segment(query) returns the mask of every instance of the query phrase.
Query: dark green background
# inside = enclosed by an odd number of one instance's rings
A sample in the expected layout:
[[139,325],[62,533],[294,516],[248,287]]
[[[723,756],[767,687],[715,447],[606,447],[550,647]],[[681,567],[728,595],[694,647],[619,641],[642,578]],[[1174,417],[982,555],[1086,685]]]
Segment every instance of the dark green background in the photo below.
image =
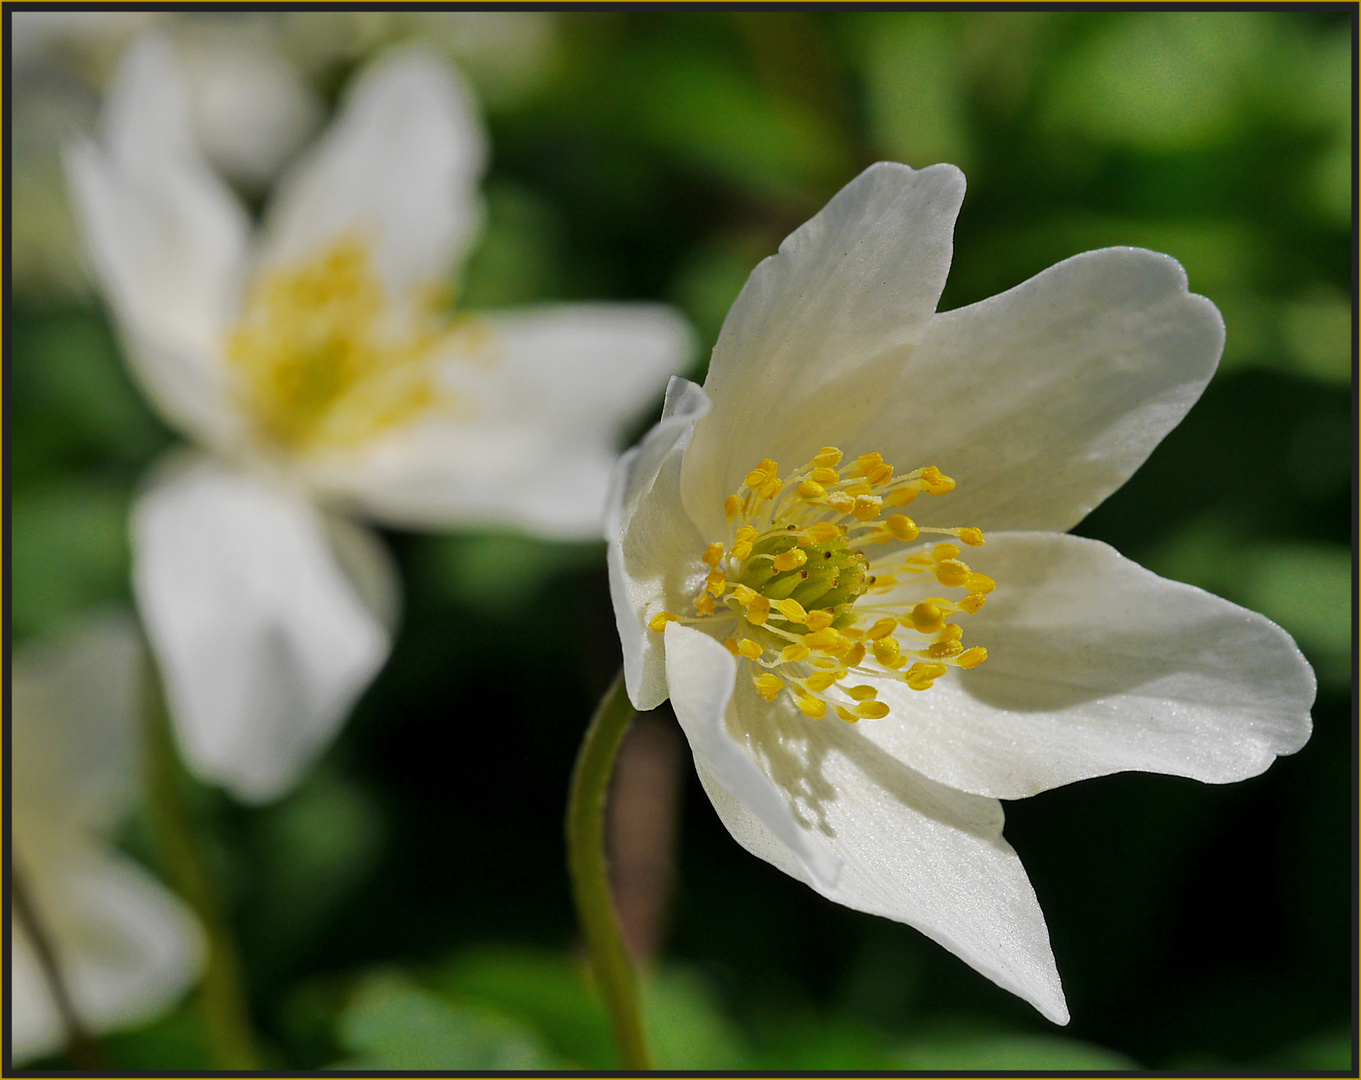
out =
[[[1043,904],[1074,1020],[1061,1031],[909,928],[838,908],[743,852],[726,834],[687,770],[672,935],[651,1008],[660,1063],[681,1068],[1348,1068],[1354,966],[1350,518],[1352,474],[1351,211],[1352,22],[1342,12],[690,12],[558,14],[555,51],[528,89],[506,94],[470,60],[486,98],[494,154],[486,186],[491,219],[459,293],[470,309],[561,299],[667,299],[691,316],[708,347],[749,269],[871,161],[957,162],[969,177],[943,309],[991,296],[1075,252],[1112,244],[1145,245],[1175,256],[1228,322],[1225,360],[1201,402],[1133,480],[1079,527],[1154,569],[1266,612],[1294,634],[1320,675],[1312,742],[1259,778],[1225,788],[1135,773],[1087,782],[1007,805],[1008,830]],[[511,536],[389,536],[405,577],[405,617],[394,654],[321,767],[284,803],[251,812],[204,788],[190,792],[240,937],[260,1028],[275,1066],[314,1068],[345,1061],[390,1067],[609,1066],[613,1060],[598,1011],[581,986],[563,859],[561,815],[570,761],[590,710],[618,664],[601,545],[558,546]],[[19,644],[93,605],[128,600],[125,513],[137,479],[172,439],[127,381],[101,307],[33,292],[16,295],[11,328],[13,630]],[[193,1000],[147,1029],[108,1040],[115,1062],[130,1069],[207,1067]],[[355,60],[336,60],[318,74],[332,100]],[[125,842],[156,865],[155,842],[139,820]],[[392,36],[422,32],[394,18]]]

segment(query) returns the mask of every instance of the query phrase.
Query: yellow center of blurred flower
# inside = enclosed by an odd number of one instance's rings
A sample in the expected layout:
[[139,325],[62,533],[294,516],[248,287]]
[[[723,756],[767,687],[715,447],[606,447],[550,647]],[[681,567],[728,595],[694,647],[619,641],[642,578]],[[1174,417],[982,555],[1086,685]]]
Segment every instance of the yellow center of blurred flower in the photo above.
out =
[[436,408],[447,409],[456,404],[454,393],[439,384],[435,360],[457,334],[476,333],[466,322],[449,327],[429,310],[396,312],[365,243],[353,238],[343,238],[307,262],[262,274],[250,287],[239,322],[228,339],[227,356],[235,378],[235,388],[262,438],[278,447],[298,451],[351,448]]
[[[985,543],[979,528],[922,528],[899,510],[921,494],[946,495],[956,484],[932,465],[897,478],[879,453],[864,454],[844,466],[839,449],[825,446],[811,461],[782,479],[775,461],[763,459],[724,504],[733,531],[726,542],[711,542],[700,560],[710,571],[693,602],[694,614],[659,613],[649,624],[658,633],[671,621],[698,624],[727,619],[736,625],[724,644],[746,664],[755,689],[770,702],[786,692],[806,715],[821,719],[831,706],[845,722],[884,717],[891,711],[874,686],[857,682],[857,675],[901,680],[914,690],[926,690],[952,666],[968,670],[988,656],[982,647],[963,648],[963,628],[949,617],[978,612],[996,583],[961,562],[959,544],[944,542],[872,558],[866,550],[885,543],[910,544],[924,534],[950,535],[969,547]],[[932,594],[941,587],[959,592],[955,599]]]

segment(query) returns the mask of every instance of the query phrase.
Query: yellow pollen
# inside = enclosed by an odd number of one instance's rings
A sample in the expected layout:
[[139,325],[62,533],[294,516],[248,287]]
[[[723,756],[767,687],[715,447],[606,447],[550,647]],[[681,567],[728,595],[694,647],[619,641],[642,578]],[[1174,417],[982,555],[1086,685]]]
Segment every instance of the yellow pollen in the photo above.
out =
[[964,583],[971,593],[984,594],[992,592],[997,585],[989,576],[976,572],[972,572]]
[[886,617],[880,619],[873,624],[868,631],[868,637],[873,640],[881,639],[894,632],[898,626],[898,619],[891,617]]
[[884,496],[884,505],[890,507],[905,506],[914,500],[919,493],[917,487],[905,485],[896,488]]
[[746,615],[746,620],[754,625],[762,625],[766,623],[770,615],[771,605],[769,599],[760,595],[756,595],[747,606]]
[[808,613],[804,623],[810,631],[820,631],[830,626],[834,620],[833,612],[826,610],[817,610]]
[[725,501],[724,508],[726,517],[731,520],[737,517],[740,512],[741,506],[741,501],[737,495],[729,495]]
[[763,649],[761,645],[747,637],[735,646],[741,655],[749,659],[756,659],[763,655]]
[[855,518],[863,522],[873,521],[878,517],[882,507],[882,499],[875,496],[862,494],[855,497],[852,513]]
[[668,622],[676,621],[680,621],[678,616],[665,611],[656,615],[648,622],[651,629],[658,632],[662,632]]
[[860,717],[846,708],[838,705],[836,711],[839,718],[848,723],[855,723],[859,721]]
[[814,468],[810,475],[813,482],[823,486],[837,484],[840,479],[840,475],[836,469],[827,467]]
[[987,650],[980,646],[975,646],[963,652],[956,660],[957,666],[966,670],[977,666],[987,659]]
[[890,711],[889,705],[876,701],[865,701],[855,707],[854,712],[864,719],[880,719],[888,715]]
[[713,615],[716,610],[716,606],[714,596],[707,591],[699,596],[695,603],[696,609],[701,615],[708,616]]
[[825,446],[812,458],[812,464],[817,467],[833,468],[839,464],[842,458],[842,451],[835,447]]
[[798,487],[797,491],[800,496],[807,499],[816,499],[824,497],[827,493],[825,486],[823,484],[810,479],[802,482]]
[[723,641],[726,649],[735,656],[739,655],[739,648],[738,644],[734,638],[730,636]]
[[858,702],[862,702],[876,698],[878,694],[878,690],[874,687],[869,685],[858,685],[846,689],[846,694]]
[[920,531],[914,521],[902,514],[893,514],[886,519],[885,525],[889,532],[898,540],[909,542],[917,539]]
[[778,677],[769,673],[764,673],[755,680],[756,690],[768,701],[773,701],[784,688],[784,682]]
[[969,546],[980,546],[985,543],[985,539],[981,529],[970,527],[959,529],[959,538],[961,542]]
[[725,551],[724,544],[715,542],[708,545],[706,551],[701,560],[704,563],[712,568],[716,568],[723,558]]
[[799,548],[794,548],[775,557],[773,563],[775,569],[782,572],[797,569],[807,563],[807,554]]
[[942,474],[936,466],[929,466],[922,470],[921,479],[925,486],[927,493],[933,495],[940,495],[948,493],[954,489],[956,485],[954,480]]
[[788,663],[793,662],[800,662],[807,659],[811,654],[811,649],[807,646],[801,643],[794,643],[785,647],[781,652],[780,657],[781,661]]
[[785,598],[776,602],[773,606],[790,621],[802,624],[807,620],[807,613],[799,603],[791,598]]
[[957,587],[964,586],[969,576],[969,568],[963,563],[955,559],[948,559],[939,563],[936,568],[935,575],[940,584],[950,587]]

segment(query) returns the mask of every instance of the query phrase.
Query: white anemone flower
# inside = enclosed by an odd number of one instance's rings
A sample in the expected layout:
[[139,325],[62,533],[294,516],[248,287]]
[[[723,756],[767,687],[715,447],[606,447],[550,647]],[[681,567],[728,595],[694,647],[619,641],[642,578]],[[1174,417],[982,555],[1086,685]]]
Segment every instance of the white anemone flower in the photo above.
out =
[[[59,639],[25,648],[14,655],[11,685],[13,836],[14,865],[51,947],[79,1021],[92,1032],[143,1023],[174,1004],[199,976],[205,959],[205,940],[196,920],[183,903],[107,840],[130,810],[137,795],[140,759],[138,692],[144,665],[140,639],[130,618],[105,616],[81,624]],[[15,1065],[58,1051],[67,1034],[25,923],[12,915],[10,1012]]]
[[755,269],[724,323],[703,387],[673,379],[662,420],[619,466],[609,519],[611,585],[632,705],[650,710],[669,696],[712,804],[738,843],[837,903],[911,924],[1059,1024],[1069,1018],[1042,913],[1016,852],[1002,839],[1002,803],[1087,777],[1140,769],[1223,783],[1255,775],[1308,740],[1315,678],[1288,634],[1258,614],[1141,568],[1102,543],[1064,534],[1128,478],[1200,395],[1219,359],[1225,330],[1214,304],[1188,291],[1183,269],[1169,256],[1127,247],[1074,256],[1002,295],[937,315],[965,180],[953,165],[916,170],[884,162],[865,171]]
[[66,164],[93,263],[123,340],[133,375],[167,421],[210,453],[164,469],[133,510],[134,583],[186,759],[199,776],[256,803],[285,793],[328,742],[388,654],[398,593],[382,544],[347,514],[401,527],[497,526],[558,538],[596,537],[621,429],[687,358],[690,331],[669,308],[638,304],[572,305],[501,314],[443,314],[444,285],[472,242],[483,214],[477,187],[485,159],[484,135],[470,91],[449,66],[417,50],[388,54],[358,76],[330,127],[278,183],[257,230],[237,198],[204,161],[174,57],[162,40],[144,39],[131,51],[114,82],[102,121],[102,139],[73,148]]

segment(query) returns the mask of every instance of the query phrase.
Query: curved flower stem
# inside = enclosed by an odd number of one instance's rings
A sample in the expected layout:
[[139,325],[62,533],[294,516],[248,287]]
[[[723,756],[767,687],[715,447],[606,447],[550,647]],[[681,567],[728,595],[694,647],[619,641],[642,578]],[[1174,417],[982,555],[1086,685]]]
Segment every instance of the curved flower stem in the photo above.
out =
[[573,770],[566,819],[568,859],[576,907],[597,983],[607,1006],[622,1067],[633,1072],[651,1069],[645,1044],[632,963],[622,937],[610,885],[604,845],[604,813],[611,775],[619,746],[636,712],[627,698],[622,670],[607,690],[587,730]]
[[173,885],[198,916],[208,938],[208,958],[199,992],[209,1047],[216,1069],[251,1070],[261,1067],[235,943],[221,910],[211,874],[203,861],[189,813],[181,798],[182,768],[173,742],[163,690],[155,662],[147,660],[148,764],[147,776],[153,822]]
[[101,1045],[95,1041],[81,1020],[64,977],[53,940],[33,901],[26,878],[15,860],[11,865],[10,891],[14,917],[29,939],[66,1035],[70,1060],[79,1070],[100,1071],[109,1069],[110,1065]]

